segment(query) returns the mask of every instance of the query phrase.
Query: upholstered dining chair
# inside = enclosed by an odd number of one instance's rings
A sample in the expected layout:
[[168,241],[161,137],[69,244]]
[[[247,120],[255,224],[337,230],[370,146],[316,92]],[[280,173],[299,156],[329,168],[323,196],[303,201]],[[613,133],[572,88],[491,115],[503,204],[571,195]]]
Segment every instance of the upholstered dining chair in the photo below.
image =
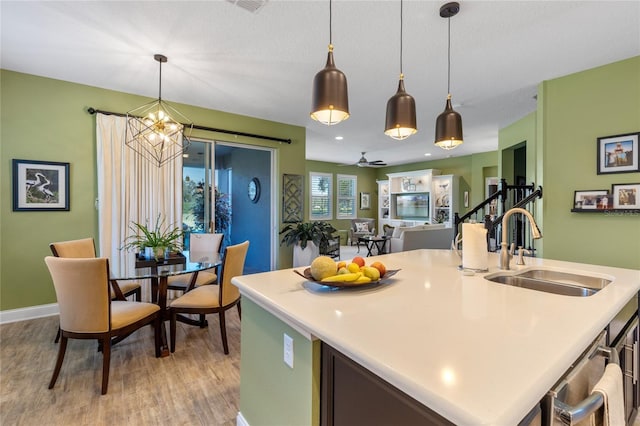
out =
[[204,285],[187,292],[169,305],[170,319],[170,336],[171,352],[175,352],[177,313],[204,314],[219,313],[219,318],[221,336],[225,355],[229,353],[226,331],[225,312],[233,306],[237,306],[239,316],[241,316],[240,297],[239,289],[230,282],[232,278],[243,274],[244,265],[249,245],[249,240],[239,244],[226,247],[224,256],[219,285]]
[[[73,240],[51,243],[49,246],[53,255],[57,257],[72,258],[96,258],[95,244],[93,238],[85,238],[83,239]],[[112,281],[111,298],[115,299],[119,297],[115,288],[116,286],[125,298],[133,295],[136,301],[141,301],[141,286],[138,282],[124,281],[119,283]]]
[[[55,257],[69,258],[96,258],[95,243],[93,238],[85,238],[83,239],[72,240],[50,243],[49,246],[52,253]],[[141,284],[131,281],[126,281],[119,283],[114,280],[111,281],[110,294],[111,299],[118,299],[122,300],[132,295],[136,301],[141,301]],[[60,327],[58,329],[54,343],[58,343],[60,336]]]
[[49,385],[49,389],[53,388],[59,375],[64,358],[68,339],[97,339],[102,349],[103,355],[102,387],[101,391],[103,395],[107,393],[112,339],[128,335],[145,325],[153,323],[155,336],[155,356],[160,357],[161,334],[160,309],[157,304],[119,300],[111,300],[108,258],[67,258],[47,256],[45,262],[53,280],[60,313],[61,338],[58,355],[52,378]]
[[[190,259],[197,262],[200,257],[209,257],[220,252],[222,241],[224,234],[220,233],[191,233],[189,247]],[[212,284],[216,282],[218,278],[216,272],[202,271],[197,274],[196,281],[192,283],[193,274],[186,274],[168,277],[168,282],[167,289],[185,292],[199,286],[203,285]]]

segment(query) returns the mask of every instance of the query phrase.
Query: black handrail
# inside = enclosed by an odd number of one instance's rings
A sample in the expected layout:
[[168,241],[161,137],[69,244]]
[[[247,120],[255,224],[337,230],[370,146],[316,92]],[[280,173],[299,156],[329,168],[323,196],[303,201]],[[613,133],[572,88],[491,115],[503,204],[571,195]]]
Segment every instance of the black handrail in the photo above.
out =
[[542,187],[540,186],[534,191],[535,184],[527,185],[508,185],[505,179],[501,179],[501,188],[461,217],[456,211],[454,215],[453,239],[457,236],[460,230],[460,224],[478,213],[482,209],[495,200],[499,199],[502,206],[502,214],[492,219],[490,215],[484,215],[484,223],[489,235],[495,235],[495,230],[502,222],[503,217],[506,212],[506,204],[510,191],[533,191],[521,200],[515,203],[511,208],[520,207],[524,207],[533,201],[538,198],[542,198]]

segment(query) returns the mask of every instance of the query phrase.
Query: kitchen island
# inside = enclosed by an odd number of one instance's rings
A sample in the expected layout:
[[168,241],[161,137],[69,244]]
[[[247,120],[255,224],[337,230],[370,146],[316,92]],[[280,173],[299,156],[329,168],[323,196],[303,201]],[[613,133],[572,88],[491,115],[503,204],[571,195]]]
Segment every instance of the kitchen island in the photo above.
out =
[[[448,250],[417,250],[367,258],[367,264],[378,259],[390,269],[401,269],[386,284],[362,288],[330,290],[305,280],[290,269],[237,277],[231,281],[240,288],[243,299],[240,421],[253,426],[277,422],[274,412],[288,410],[288,424],[319,424],[319,340],[325,343],[449,421],[461,425],[515,425],[531,410],[612,319],[640,289],[640,271],[527,257],[527,266],[511,266],[514,271],[536,267],[570,271],[611,279],[612,283],[592,296],[576,297],[558,295],[489,282],[483,276],[498,272],[498,255],[490,254],[490,272],[466,277],[458,268],[460,257]],[[294,364],[292,369],[283,363],[283,331],[293,337]]]

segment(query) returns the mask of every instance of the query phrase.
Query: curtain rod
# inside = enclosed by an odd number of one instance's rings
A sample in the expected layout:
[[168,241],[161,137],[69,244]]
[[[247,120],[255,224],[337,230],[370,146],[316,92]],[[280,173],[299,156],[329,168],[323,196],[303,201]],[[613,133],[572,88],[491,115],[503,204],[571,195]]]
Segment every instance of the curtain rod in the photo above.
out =
[[[193,124],[194,129],[209,131],[215,132],[255,138],[269,140],[284,143],[290,144],[292,143],[291,139],[280,138],[243,132],[221,129]],[[107,115],[112,115],[124,117],[126,114],[108,111],[100,110],[96,109],[90,106],[87,111],[89,114],[93,115],[97,113],[101,113]]]

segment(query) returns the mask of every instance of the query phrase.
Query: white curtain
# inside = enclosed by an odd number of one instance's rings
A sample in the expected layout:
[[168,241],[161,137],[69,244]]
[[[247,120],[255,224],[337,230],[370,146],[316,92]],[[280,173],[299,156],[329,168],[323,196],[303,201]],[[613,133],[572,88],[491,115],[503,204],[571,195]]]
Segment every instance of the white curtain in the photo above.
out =
[[[130,228],[132,221],[153,226],[159,214],[164,222],[164,227],[181,227],[182,197],[182,156],[159,167],[125,145],[125,134],[126,118],[113,115],[96,114],[97,142],[97,170],[99,225],[99,255],[109,258],[112,276],[132,276],[135,272],[135,254],[121,249],[126,238],[134,233]],[[143,286],[143,300],[150,300],[149,286]]]

